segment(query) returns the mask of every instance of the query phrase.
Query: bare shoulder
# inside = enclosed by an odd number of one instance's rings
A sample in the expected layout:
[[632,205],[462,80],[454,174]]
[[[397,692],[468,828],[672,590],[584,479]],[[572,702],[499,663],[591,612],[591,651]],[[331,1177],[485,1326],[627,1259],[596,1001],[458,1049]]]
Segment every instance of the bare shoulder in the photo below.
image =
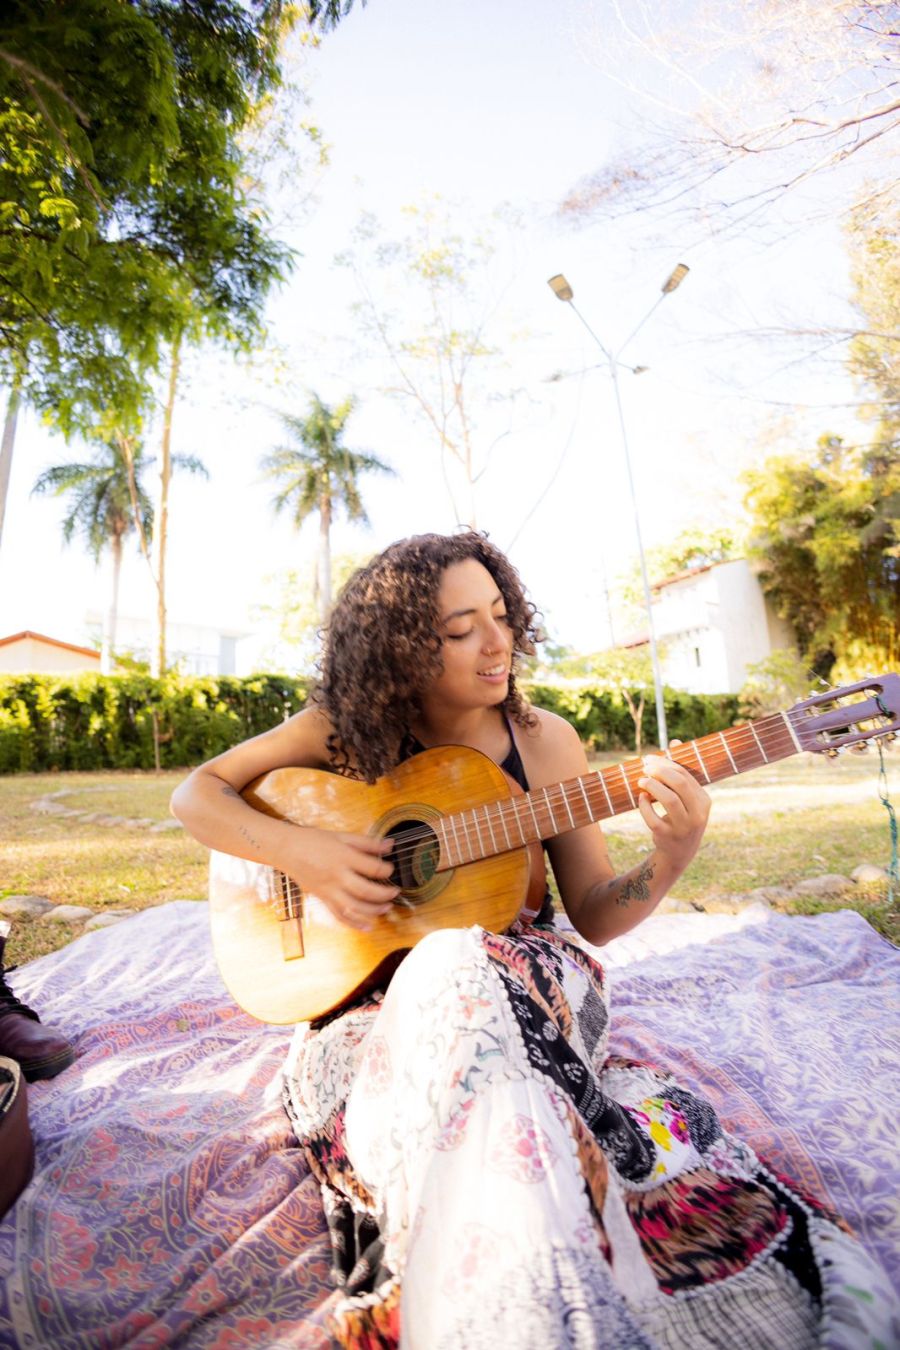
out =
[[566,719],[546,709],[531,707],[535,721],[531,727],[515,726],[516,739],[529,783],[534,788],[585,772],[587,763],[584,748],[576,731]]

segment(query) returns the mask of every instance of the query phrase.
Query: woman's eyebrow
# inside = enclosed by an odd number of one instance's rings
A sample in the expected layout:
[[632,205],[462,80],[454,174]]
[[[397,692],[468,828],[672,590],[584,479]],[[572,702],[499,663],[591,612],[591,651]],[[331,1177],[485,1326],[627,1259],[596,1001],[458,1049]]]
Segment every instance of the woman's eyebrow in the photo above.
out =
[[[443,620],[444,623],[448,623],[453,619],[459,617],[465,617],[477,612],[475,607],[471,607],[454,611],[447,615]],[[490,601],[491,607],[504,600],[502,594],[498,591],[497,595]]]

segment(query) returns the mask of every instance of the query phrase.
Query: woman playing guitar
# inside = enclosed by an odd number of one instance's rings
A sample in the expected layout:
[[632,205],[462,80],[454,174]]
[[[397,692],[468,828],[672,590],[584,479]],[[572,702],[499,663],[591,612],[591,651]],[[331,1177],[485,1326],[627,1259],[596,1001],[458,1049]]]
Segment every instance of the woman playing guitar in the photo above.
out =
[[[868,1259],[852,1238],[722,1129],[710,1104],[649,1066],[609,1058],[605,973],[577,938],[600,947],[649,915],[699,849],[710,799],[688,770],[664,755],[647,756],[636,803],[650,834],[651,850],[626,873],[616,876],[598,824],[566,829],[545,845],[562,903],[576,935],[555,927],[549,904],[534,904],[500,934],[476,924],[433,931],[416,944],[385,988],[369,989],[334,1016],[298,1026],[285,1075],[285,1107],[322,1187],[341,1292],[333,1307],[332,1335],[346,1346],[474,1347],[507,1341],[521,1347],[816,1346],[842,1326],[851,1338],[864,1323],[887,1344],[883,1307],[867,1295]],[[210,848],[271,867],[318,901],[351,944],[395,913],[403,898],[405,836],[329,829],[280,818],[250,805],[242,795],[261,774],[301,766],[374,784],[413,755],[446,745],[476,749],[532,792],[589,772],[580,738],[564,719],[528,705],[516,685],[516,661],[535,649],[535,613],[510,562],[479,533],[419,536],[393,545],[350,578],[329,619],[318,689],[311,705],[277,728],[231,749],[194,771],[173,795],[173,811]],[[846,1307],[846,1287],[864,1291]]]

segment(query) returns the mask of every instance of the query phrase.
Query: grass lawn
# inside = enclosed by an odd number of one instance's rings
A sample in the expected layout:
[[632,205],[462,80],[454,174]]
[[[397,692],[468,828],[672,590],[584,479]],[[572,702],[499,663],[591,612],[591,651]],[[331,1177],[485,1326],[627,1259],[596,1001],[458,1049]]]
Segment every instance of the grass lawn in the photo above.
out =
[[[31,803],[64,788],[70,794],[60,799],[60,804],[99,813],[160,822],[170,819],[168,802],[172,789],[184,776],[183,770],[158,774],[137,772],[69,773],[0,776],[0,898],[12,894],[36,894],[55,902],[86,906],[98,912],[118,908],[138,910],[177,898],[204,898],[206,893],[207,851],[179,829],[155,834],[145,827],[106,826],[72,817],[38,814]],[[65,926],[15,922],[7,946],[8,963],[20,963],[66,944],[77,931]]]
[[[169,819],[168,797],[184,773],[67,773],[0,777],[0,894],[38,894],[56,903],[82,904],[98,912],[118,908],[138,910],[176,898],[202,899],[206,893],[207,851],[177,829],[154,834],[148,827],[113,826],[74,817],[38,814],[33,802],[65,789],[59,804],[100,814],[161,822]],[[712,819],[698,855],[671,895],[715,908],[732,897],[763,886],[784,885],[824,873],[850,873],[861,861],[886,866],[891,858],[888,818],[875,790],[879,756],[872,750],[866,756],[846,755],[835,761],[805,754],[714,786]],[[851,906],[883,933],[900,944],[900,899],[888,908],[884,884],[854,888],[850,894],[834,900],[799,899],[777,906],[794,913]],[[77,930],[63,926],[15,922],[7,946],[8,964],[23,962],[67,943]],[[632,865],[648,837],[639,816],[631,812],[605,825],[613,861],[620,870]],[[895,747],[887,757],[889,789],[900,813],[900,754]],[[619,762],[621,755],[596,756],[597,765]]]

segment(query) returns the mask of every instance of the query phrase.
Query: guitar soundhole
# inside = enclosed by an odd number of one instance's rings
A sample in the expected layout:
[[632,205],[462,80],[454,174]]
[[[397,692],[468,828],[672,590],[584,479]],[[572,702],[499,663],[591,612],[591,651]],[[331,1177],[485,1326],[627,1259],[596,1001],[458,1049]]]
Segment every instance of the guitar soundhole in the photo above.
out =
[[[414,901],[428,898],[434,880],[439,857],[439,841],[434,831],[428,823],[413,819],[404,819],[393,824],[386,832],[385,837],[394,840],[394,849],[391,856],[394,866],[390,881],[401,888],[407,899]],[[427,894],[416,894],[423,891]]]

